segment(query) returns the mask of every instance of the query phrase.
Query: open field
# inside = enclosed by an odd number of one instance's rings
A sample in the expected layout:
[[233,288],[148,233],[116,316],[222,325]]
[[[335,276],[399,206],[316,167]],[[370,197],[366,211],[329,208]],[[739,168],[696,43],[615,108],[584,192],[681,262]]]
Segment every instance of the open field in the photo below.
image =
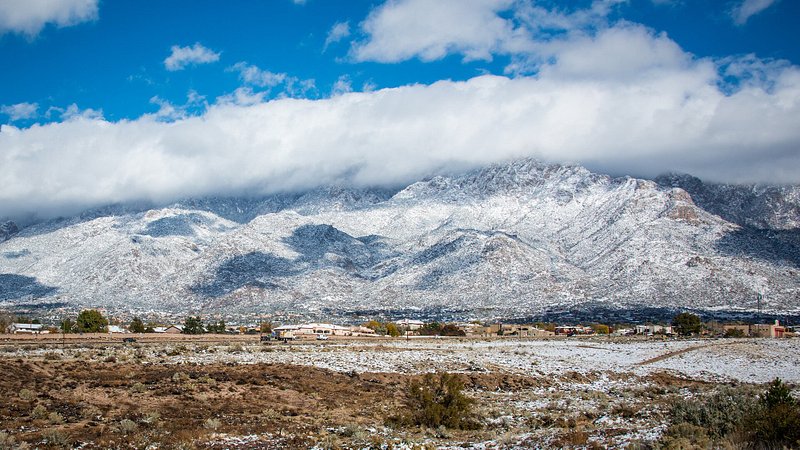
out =
[[[31,447],[52,448],[287,448],[411,448],[415,445],[444,448],[648,447],[654,445],[670,422],[670,409],[676,402],[704,398],[728,386],[757,391],[756,385],[778,377],[792,383],[800,383],[800,340],[640,340],[597,338],[524,340],[512,339],[360,339],[260,344],[257,336],[148,336],[134,344],[123,345],[117,336],[100,335],[76,337],[62,343],[60,335],[0,339],[0,363],[5,367],[0,387],[6,405],[0,412],[0,448]],[[472,430],[431,429],[400,424],[396,419],[408,413],[408,383],[426,372],[457,372],[468,396],[475,400],[473,417],[479,426]]]

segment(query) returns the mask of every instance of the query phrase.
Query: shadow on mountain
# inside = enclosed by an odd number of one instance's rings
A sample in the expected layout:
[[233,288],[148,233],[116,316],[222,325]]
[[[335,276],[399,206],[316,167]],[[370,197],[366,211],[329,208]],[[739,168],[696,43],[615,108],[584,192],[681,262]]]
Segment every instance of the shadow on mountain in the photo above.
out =
[[4,301],[16,299],[25,299],[46,297],[56,292],[57,288],[41,284],[35,278],[16,274],[0,274],[0,301]]
[[800,267],[800,230],[767,230],[752,228],[741,228],[733,232],[727,234],[717,241],[715,246],[722,253],[731,256],[756,258],[774,264],[782,264]]
[[378,253],[382,246],[376,245],[376,251],[368,244],[330,225],[324,224],[310,224],[301,226],[295,229],[292,235],[283,240],[293,250],[300,254],[296,261],[310,263],[318,265],[333,265],[351,271],[368,268],[383,258]]
[[142,234],[148,235],[152,237],[181,236],[192,236],[195,234],[192,225],[193,223],[198,225],[202,223],[202,217],[198,214],[182,214],[179,215],[161,218],[153,221],[148,224],[146,229]]
[[342,269],[355,277],[366,279],[375,279],[389,271],[392,267],[375,267],[381,262],[393,256],[390,248],[381,237],[373,236],[357,239],[330,225],[322,224],[313,225],[309,224],[296,228],[292,235],[282,241],[299,255],[294,259],[279,257],[269,253],[253,252],[231,258],[217,268],[211,281],[193,286],[191,291],[209,297],[220,297],[247,286],[269,289],[278,288],[273,279],[294,276],[317,269],[331,267]]
[[210,283],[193,286],[191,290],[196,293],[209,297],[218,297],[223,296],[240,288],[249,286],[266,289],[271,289],[278,286],[269,280],[276,278],[289,277],[299,274],[300,270],[294,261],[267,253],[259,252],[252,252],[247,254],[234,257],[228,260],[218,267]]

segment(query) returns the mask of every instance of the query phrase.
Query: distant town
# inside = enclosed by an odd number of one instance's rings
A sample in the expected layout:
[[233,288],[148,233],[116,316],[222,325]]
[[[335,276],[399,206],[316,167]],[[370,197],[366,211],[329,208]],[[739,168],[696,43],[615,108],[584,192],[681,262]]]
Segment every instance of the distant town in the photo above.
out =
[[128,322],[107,318],[101,310],[91,309],[82,311],[74,318],[66,318],[58,322],[49,321],[31,317],[7,314],[0,316],[0,331],[9,334],[50,334],[99,333],[120,334],[226,334],[231,335],[242,334],[261,335],[263,340],[328,339],[334,337],[413,337],[438,336],[461,337],[534,337],[606,335],[613,336],[670,336],[749,337],[783,338],[796,336],[800,327],[784,325],[778,320],[760,323],[702,321],[700,316],[687,312],[676,314],[669,322],[636,324],[608,324],[598,323],[576,324],[560,324],[552,322],[518,323],[486,322],[479,321],[457,322],[426,321],[410,318],[386,321],[372,319],[356,324],[342,324],[311,322],[291,322],[279,323],[268,321],[253,323],[226,323],[224,319],[207,321],[198,316],[190,316],[174,322],[145,322],[136,316]]

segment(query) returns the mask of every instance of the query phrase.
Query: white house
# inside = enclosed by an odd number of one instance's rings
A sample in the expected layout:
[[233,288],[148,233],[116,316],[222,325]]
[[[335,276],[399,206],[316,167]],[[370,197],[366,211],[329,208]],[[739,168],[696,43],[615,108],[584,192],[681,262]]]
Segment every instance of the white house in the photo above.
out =
[[180,325],[170,325],[172,326],[164,327],[155,327],[154,330],[155,333],[179,334],[183,332],[183,327]]
[[23,333],[32,334],[44,334],[49,333],[42,324],[13,323],[8,326],[6,332],[13,334]]
[[673,335],[673,330],[671,326],[653,325],[636,325],[635,330],[636,334],[642,334],[646,335],[655,334]]
[[307,324],[291,325],[284,325],[273,329],[273,332],[278,336],[282,335],[282,333],[290,332],[296,337],[308,337],[317,335],[336,336],[349,336],[353,335],[352,328],[338,325],[322,323],[305,323]]

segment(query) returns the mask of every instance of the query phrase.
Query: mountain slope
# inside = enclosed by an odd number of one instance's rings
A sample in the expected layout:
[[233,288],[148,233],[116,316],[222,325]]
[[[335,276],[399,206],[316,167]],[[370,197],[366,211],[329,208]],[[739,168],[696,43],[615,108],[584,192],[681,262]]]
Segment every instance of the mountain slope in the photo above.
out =
[[[0,245],[0,275],[12,281],[0,283],[0,305],[57,303],[131,311],[262,313],[285,311],[315,314],[352,310],[448,309],[466,316],[527,316],[552,308],[581,307],[685,307],[727,309],[753,308],[760,292],[768,309],[798,311],[798,275],[797,192],[796,188],[768,189],[769,221],[760,216],[766,207],[736,207],[714,204],[718,196],[702,194],[702,208],[674,176],[653,181],[597,175],[579,166],[546,165],[532,160],[523,160],[453,176],[438,176],[395,191],[333,187],[305,193],[256,198],[209,198],[183,201],[166,208],[109,208],[71,219],[34,225],[19,231]],[[735,187],[715,187],[713,192],[735,191]],[[698,180],[690,188],[700,193],[704,187]]]

